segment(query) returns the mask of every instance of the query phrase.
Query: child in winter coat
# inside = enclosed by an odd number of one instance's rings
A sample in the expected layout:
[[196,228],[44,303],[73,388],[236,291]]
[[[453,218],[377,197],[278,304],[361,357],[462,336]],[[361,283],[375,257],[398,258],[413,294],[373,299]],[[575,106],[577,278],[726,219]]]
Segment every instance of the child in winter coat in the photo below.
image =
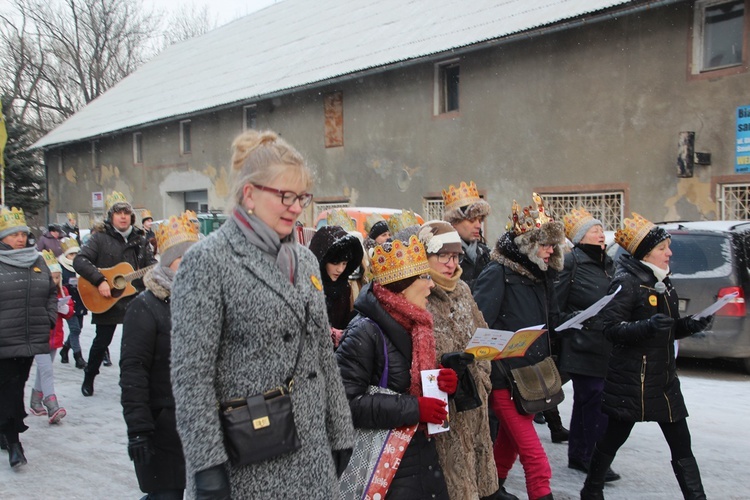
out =
[[31,393],[30,412],[37,416],[47,415],[51,424],[57,424],[66,414],[66,410],[59,406],[55,393],[54,382],[53,361],[58,349],[62,347],[64,335],[63,320],[71,317],[75,313],[72,299],[68,291],[62,284],[62,270],[54,255],[51,251],[45,250],[42,254],[50,270],[52,278],[58,288],[58,311],[56,325],[50,332],[50,353],[35,355],[35,361],[37,366],[35,382]]

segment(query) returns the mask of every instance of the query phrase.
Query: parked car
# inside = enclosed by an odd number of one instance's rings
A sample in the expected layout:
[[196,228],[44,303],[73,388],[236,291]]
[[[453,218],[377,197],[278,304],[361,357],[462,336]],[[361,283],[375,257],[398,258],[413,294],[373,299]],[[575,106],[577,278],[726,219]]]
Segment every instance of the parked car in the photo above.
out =
[[[740,360],[746,371],[750,372],[750,319],[746,305],[746,298],[750,293],[750,222],[734,221],[701,221],[659,224],[671,234],[671,247],[673,254],[670,261],[671,280],[678,292],[680,316],[691,315],[701,311],[721,297],[737,292],[738,296],[718,311],[708,329],[679,341],[679,356],[699,358],[734,358]],[[617,245],[613,244],[608,251],[615,258],[624,251]]]

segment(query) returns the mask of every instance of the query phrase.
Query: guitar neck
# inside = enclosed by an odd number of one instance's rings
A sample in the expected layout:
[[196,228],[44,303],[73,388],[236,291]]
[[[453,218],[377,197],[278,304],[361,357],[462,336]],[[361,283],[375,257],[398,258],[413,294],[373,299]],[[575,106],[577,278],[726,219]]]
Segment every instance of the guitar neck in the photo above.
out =
[[128,282],[138,279],[142,277],[151,269],[158,264],[154,264],[149,266],[133,272],[123,275],[123,279],[124,279]]

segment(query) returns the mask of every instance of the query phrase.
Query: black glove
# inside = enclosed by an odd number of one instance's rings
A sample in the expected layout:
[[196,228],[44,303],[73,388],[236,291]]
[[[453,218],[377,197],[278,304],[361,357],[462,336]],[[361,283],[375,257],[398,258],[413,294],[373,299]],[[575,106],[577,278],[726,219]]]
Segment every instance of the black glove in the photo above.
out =
[[452,352],[442,354],[440,364],[446,368],[454,369],[459,379],[461,378],[470,364],[474,362],[474,354],[463,352]]
[[194,476],[196,488],[196,500],[231,500],[231,495],[228,477],[223,463],[222,464],[197,472]]
[[337,477],[340,478],[344,472],[349,462],[353,452],[353,448],[348,448],[340,450],[331,450],[333,459],[336,469]]
[[713,315],[696,319],[690,316],[678,319],[678,323],[682,330],[689,334],[693,334],[704,330],[708,327],[711,322],[713,318]]
[[657,313],[651,317],[648,321],[648,328],[650,333],[654,336],[658,334],[664,334],[669,335],[670,331],[674,324],[675,320],[672,318],[662,313]]
[[155,455],[155,451],[152,444],[151,434],[142,434],[130,437],[128,441],[128,453],[131,460],[138,464],[149,464],[153,455]]

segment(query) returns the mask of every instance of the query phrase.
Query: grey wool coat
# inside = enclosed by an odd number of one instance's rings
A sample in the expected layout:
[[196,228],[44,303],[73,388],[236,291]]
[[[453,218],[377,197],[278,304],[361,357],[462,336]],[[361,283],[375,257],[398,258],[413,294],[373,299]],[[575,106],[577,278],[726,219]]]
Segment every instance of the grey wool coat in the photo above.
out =
[[[226,462],[233,499],[295,498],[332,499],[339,495],[338,481],[331,451],[353,447],[353,429],[350,411],[333,353],[323,291],[314,285],[321,283],[318,262],[309,250],[301,246],[295,248],[298,258],[297,277],[295,286],[248,241],[232,218],[217,231],[193,246],[183,258],[172,287],[172,379],[178,426],[186,460],[188,484],[186,490],[188,498],[195,496],[194,473]],[[301,449],[260,463],[241,467],[232,466],[225,451],[217,408],[219,402],[261,393],[281,384],[292,372],[301,334],[304,342],[291,397]],[[304,325],[306,306],[309,310],[309,321]]]

